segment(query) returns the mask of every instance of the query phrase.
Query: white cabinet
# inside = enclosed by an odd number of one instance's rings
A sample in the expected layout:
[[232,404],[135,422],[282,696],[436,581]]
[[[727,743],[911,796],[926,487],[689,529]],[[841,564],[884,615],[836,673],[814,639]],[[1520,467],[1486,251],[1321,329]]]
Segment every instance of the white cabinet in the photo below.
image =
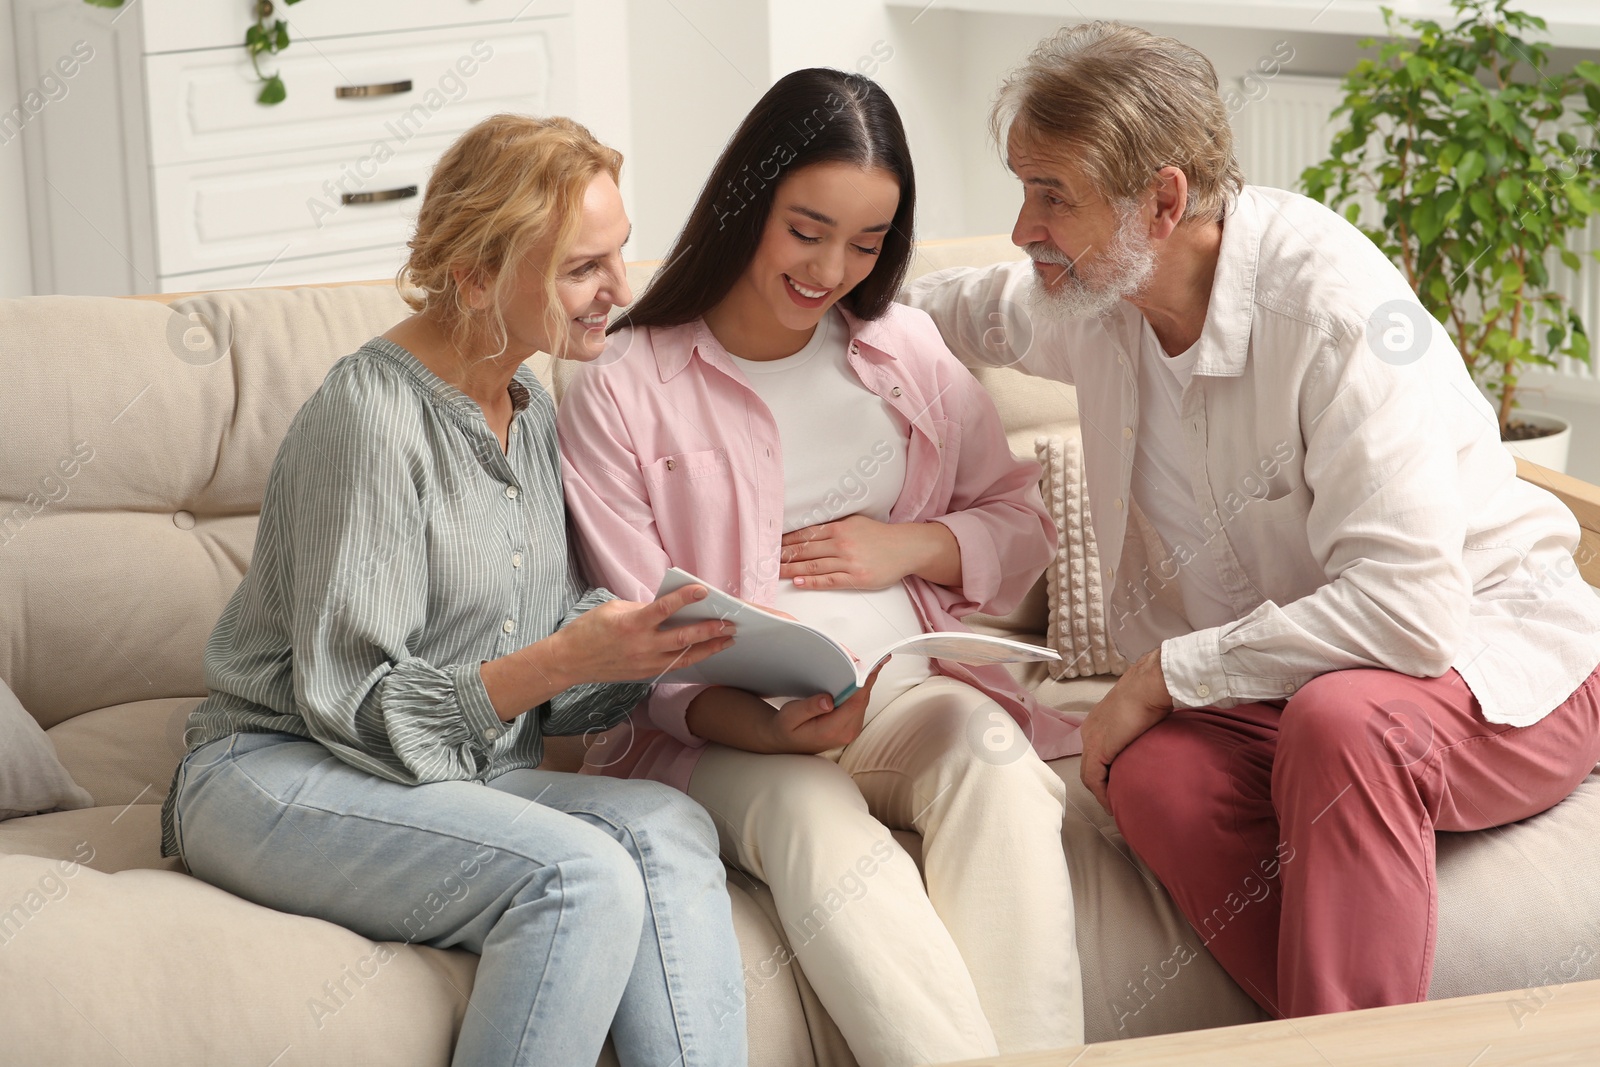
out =
[[41,293],[118,294],[386,277],[399,269],[429,171],[445,146],[480,118],[500,111],[586,116],[575,50],[574,0],[310,0],[277,11],[290,22],[293,43],[283,55],[261,57],[262,69],[281,72],[289,97],[276,107],[255,103],[259,86],[241,43],[250,18],[247,0],[135,0],[111,12],[74,0],[14,0],[19,75],[22,88],[42,90],[22,116],[35,287]]

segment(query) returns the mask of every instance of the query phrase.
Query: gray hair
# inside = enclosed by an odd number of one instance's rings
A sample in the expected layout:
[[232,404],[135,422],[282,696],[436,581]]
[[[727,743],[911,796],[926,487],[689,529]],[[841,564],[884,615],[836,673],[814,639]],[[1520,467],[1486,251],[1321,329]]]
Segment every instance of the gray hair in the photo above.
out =
[[1160,167],[1175,166],[1184,172],[1189,186],[1185,219],[1220,219],[1244,182],[1234,154],[1233,137],[1215,68],[1204,54],[1180,41],[1116,22],[1096,21],[1064,28],[1039,44],[1023,65],[1004,80],[990,117],[990,131],[1003,150],[1007,135],[1014,133],[1043,157],[1082,166],[1096,190],[1110,201],[1128,200],[1149,190]]

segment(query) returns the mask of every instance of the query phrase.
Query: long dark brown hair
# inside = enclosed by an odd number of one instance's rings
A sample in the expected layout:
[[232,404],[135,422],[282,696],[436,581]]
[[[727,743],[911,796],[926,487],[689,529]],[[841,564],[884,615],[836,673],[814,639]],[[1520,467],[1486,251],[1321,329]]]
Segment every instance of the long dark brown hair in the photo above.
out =
[[809,68],[790,73],[775,83],[752,109],[724,149],[664,263],[640,299],[611,325],[610,332],[626,327],[675,326],[698,319],[724,299],[756,255],[781,180],[807,166],[828,161],[886,170],[899,180],[900,202],[871,273],[840,300],[859,318],[875,319],[886,311],[903,282],[911,259],[915,193],[911,160],[900,115],[883,88],[864,76],[827,68]]

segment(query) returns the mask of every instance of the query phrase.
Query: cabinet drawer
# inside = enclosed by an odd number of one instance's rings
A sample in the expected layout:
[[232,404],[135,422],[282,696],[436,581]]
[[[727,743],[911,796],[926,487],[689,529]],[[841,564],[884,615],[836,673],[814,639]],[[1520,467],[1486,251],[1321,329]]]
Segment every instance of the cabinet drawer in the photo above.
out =
[[[339,149],[297,154],[298,162],[266,165],[255,159],[174,166],[157,171],[154,189],[157,246],[162,275],[271,262],[342,251],[389,246],[408,241],[431,168],[450,139],[432,138],[410,145],[381,162],[367,150]],[[341,203],[345,193],[375,198],[371,203]]]
[[153,55],[145,58],[151,156],[155,166],[250,156],[275,156],[287,151],[336,145],[405,144],[413,138],[461,131],[483,116],[508,109],[540,114],[564,113],[572,104],[563,88],[572,82],[565,65],[570,49],[570,17],[518,22],[514,27],[462,27],[426,33],[386,33],[298,47],[275,63],[290,90],[286,101],[271,107],[255,103],[259,87],[243,49]]
[[[159,280],[159,293],[179,293],[223,289],[341,283],[380,279],[391,282],[407,256],[407,249],[402,244],[391,247],[315,256],[299,259],[282,259],[264,268],[260,266],[231,268],[180,275],[162,275]],[[407,313],[397,299],[396,322]]]
[[[345,0],[316,0],[291,6],[276,0],[272,17],[287,21],[294,42],[331,37],[367,34],[375,30],[430,29],[440,27],[531,19],[572,12],[572,0]],[[147,53],[241,46],[250,20],[250,5],[243,0],[224,3],[183,0],[140,0],[137,9]]]

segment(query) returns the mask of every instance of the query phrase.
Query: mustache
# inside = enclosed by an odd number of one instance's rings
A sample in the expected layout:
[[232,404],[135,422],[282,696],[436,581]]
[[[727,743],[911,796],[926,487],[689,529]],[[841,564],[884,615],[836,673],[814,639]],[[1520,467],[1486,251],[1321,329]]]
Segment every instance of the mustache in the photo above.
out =
[[1075,258],[1048,244],[1041,242],[1026,244],[1024,249],[1030,258],[1036,261],[1072,268],[1075,264]]

